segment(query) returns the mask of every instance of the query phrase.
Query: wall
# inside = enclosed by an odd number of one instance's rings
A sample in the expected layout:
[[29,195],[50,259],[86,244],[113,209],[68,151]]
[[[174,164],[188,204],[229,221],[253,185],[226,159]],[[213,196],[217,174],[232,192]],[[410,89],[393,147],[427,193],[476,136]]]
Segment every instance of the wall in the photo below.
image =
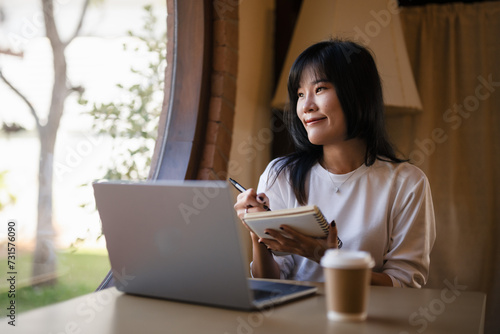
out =
[[253,0],[251,1],[241,1],[239,8],[239,57],[235,115],[233,131],[233,143],[230,155],[229,176],[237,180],[245,187],[256,187],[260,176],[270,159],[270,145],[272,140],[270,128],[271,111],[269,106],[272,95],[273,71],[273,50],[274,10],[274,0]]
[[[228,172],[230,177],[235,179],[247,188],[257,187],[259,177],[265,168],[270,158],[270,145],[272,140],[270,128],[271,111],[269,106],[272,95],[273,73],[273,55],[274,1],[269,0],[240,1],[239,10],[239,52],[235,113],[232,138],[232,144],[229,161]],[[250,248],[250,240],[244,230],[248,248]]]
[[213,41],[211,83],[211,89],[204,147],[198,173],[197,179],[210,179],[223,180],[227,179],[227,172],[229,156],[231,147],[236,97],[236,82],[238,74],[238,51],[239,13],[237,7],[215,0],[213,4],[213,25],[212,30]]

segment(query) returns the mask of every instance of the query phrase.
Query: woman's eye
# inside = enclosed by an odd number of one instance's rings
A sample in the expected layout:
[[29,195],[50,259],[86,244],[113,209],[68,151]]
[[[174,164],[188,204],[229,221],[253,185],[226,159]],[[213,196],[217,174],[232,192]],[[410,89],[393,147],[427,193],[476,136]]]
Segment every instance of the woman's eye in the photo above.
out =
[[318,93],[323,90],[327,88],[324,87],[319,87],[316,89],[316,93]]
[[297,95],[299,98],[304,96],[304,94],[302,93],[298,93]]

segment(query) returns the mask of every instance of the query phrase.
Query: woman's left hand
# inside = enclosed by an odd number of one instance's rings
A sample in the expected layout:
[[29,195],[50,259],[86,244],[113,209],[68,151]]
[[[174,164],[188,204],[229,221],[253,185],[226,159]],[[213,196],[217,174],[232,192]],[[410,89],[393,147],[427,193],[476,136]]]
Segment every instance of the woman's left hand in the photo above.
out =
[[258,241],[265,244],[268,249],[279,252],[284,252],[296,254],[310,259],[319,263],[326,250],[330,248],[338,248],[337,233],[337,229],[334,221],[331,222],[329,228],[329,235],[325,238],[316,238],[305,235],[286,225],[281,225],[280,227],[281,231],[266,229],[266,233],[275,239],[262,238]]

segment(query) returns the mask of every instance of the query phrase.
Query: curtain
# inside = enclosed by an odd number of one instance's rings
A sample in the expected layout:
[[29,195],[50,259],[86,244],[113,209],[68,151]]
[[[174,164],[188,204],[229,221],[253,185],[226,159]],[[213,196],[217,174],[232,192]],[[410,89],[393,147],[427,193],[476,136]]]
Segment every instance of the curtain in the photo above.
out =
[[460,290],[485,292],[487,296],[485,333],[497,333],[500,328],[500,226],[500,2],[484,2],[472,4],[459,3],[405,8],[401,10],[401,19],[410,60],[423,106],[423,111],[416,115],[401,115],[388,117],[388,130],[393,140],[402,153],[425,172],[429,179],[433,195],[437,228],[437,238],[431,257],[431,267],[429,281],[426,287],[442,289],[449,283],[459,286]]

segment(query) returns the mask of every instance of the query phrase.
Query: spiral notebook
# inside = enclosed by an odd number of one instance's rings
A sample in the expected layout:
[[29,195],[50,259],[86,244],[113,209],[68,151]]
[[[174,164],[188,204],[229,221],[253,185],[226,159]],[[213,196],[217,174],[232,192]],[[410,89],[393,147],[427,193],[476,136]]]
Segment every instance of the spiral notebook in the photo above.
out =
[[279,227],[284,224],[293,228],[299,232],[312,237],[324,237],[328,236],[328,231],[329,225],[319,208],[315,205],[309,205],[300,207],[270,211],[257,212],[253,213],[246,213],[243,218],[243,219],[248,226],[255,234],[261,238],[265,238],[272,239],[272,237],[265,234],[265,229],[273,229],[279,231]]

